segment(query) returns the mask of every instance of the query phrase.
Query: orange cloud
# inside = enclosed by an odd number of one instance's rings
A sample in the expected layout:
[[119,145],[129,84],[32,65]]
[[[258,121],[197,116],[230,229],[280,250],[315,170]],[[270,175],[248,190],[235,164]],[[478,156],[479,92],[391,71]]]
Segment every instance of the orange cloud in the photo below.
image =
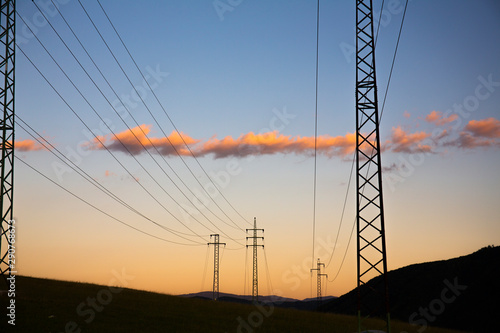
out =
[[492,147],[500,147],[500,121],[494,118],[489,118],[482,120],[470,120],[461,133],[460,131],[459,137],[456,139],[446,143],[445,146],[454,146],[466,149],[471,149],[481,147],[485,148]]
[[[193,152],[196,156],[206,156],[210,155],[215,158],[238,157],[278,154],[289,154],[312,155],[314,151],[315,141],[314,137],[294,136],[281,134],[277,131],[262,133],[249,132],[236,138],[229,136],[220,139],[215,136],[207,140],[195,139],[185,134],[180,133]],[[443,130],[433,136],[429,133],[424,131],[411,133],[400,126],[393,127],[390,138],[385,141],[384,150],[388,152],[413,154],[433,152],[436,148],[451,146],[465,148],[500,146],[500,120],[489,118],[484,120],[470,121],[459,135],[450,141],[442,142],[446,138],[450,138],[453,134],[447,130]],[[140,154],[145,148],[150,150],[154,144],[159,153],[165,156],[174,156],[178,154],[186,156],[190,155],[181,138],[177,133],[173,132],[166,137],[146,137],[151,131],[152,125],[142,125],[115,135],[109,135],[101,136],[84,145],[89,149],[100,150],[104,149],[98,139],[111,151],[124,151],[128,150],[135,155]],[[317,153],[329,157],[346,157],[355,151],[356,137],[355,133],[348,133],[342,136],[321,135],[317,137]],[[425,118],[431,122],[438,123],[450,121],[453,117],[443,118],[439,112],[434,111]],[[371,143],[365,142],[365,148],[369,149]],[[107,170],[105,176],[109,177],[113,174]]]
[[140,154],[144,148],[148,149],[152,149],[154,145],[162,155],[175,155],[175,150],[182,155],[188,155],[189,153],[182,140],[183,139],[190,146],[200,141],[196,140],[181,132],[182,139],[176,131],[173,131],[169,136],[161,138],[157,138],[149,136],[151,129],[151,125],[143,125],[119,133],[115,136],[111,134],[99,136],[92,141],[86,144],[85,147],[92,150],[100,150],[104,149],[100,142],[102,142],[108,150],[127,152],[127,150],[134,155]]
[[411,116],[411,114],[407,111],[405,110],[403,114],[404,117],[406,118],[410,118]]
[[491,138],[500,138],[500,121],[494,118],[489,118],[482,120],[472,120],[465,126],[464,130],[469,132],[476,137]]
[[105,177],[110,177],[115,175],[116,174],[108,170],[105,170]]
[[[212,154],[216,158],[221,158],[233,156],[240,157],[251,155],[265,155],[279,153],[312,154],[314,150],[314,137],[291,136],[283,135],[275,131],[256,134],[252,132],[242,135],[237,138],[227,136],[222,139],[214,137],[204,142],[192,138],[185,134],[181,133],[183,138],[197,156],[202,156]],[[174,131],[166,138],[158,138],[150,137],[151,144],[146,136],[151,130],[151,125],[143,125],[132,129],[133,134],[129,130],[116,134],[116,138],[112,135],[100,136],[84,145],[87,149],[98,150],[104,149],[99,140],[111,151],[124,151],[128,150],[133,154],[140,154],[143,150],[143,146],[150,150],[153,143],[160,153],[165,156],[176,155],[175,149],[181,156],[190,154],[178,134]],[[333,137],[328,135],[318,136],[317,141],[317,152],[327,156],[344,156],[353,153],[355,145],[355,133],[349,133],[344,136]]]
[[33,140],[26,139],[26,140],[19,141],[15,141],[15,150],[18,151],[22,152],[31,151],[43,150],[45,148],[44,147]]
[[421,143],[426,139],[432,134],[424,132],[406,133],[400,126],[392,128],[392,133],[391,138],[389,142],[389,148],[394,152],[414,153],[431,152],[431,146]]
[[[236,139],[228,136],[220,140],[216,138],[212,138],[203,144],[196,150],[198,155],[213,154],[217,158],[232,156],[242,157],[250,155],[265,155],[279,153],[312,154],[314,151],[314,137],[287,136],[275,131],[271,132],[256,134],[252,132],[242,135]],[[333,137],[326,135],[318,136],[317,141],[317,152],[330,157],[335,156],[344,156],[353,152],[355,144],[355,134],[348,133],[344,136]]]
[[443,113],[440,111],[433,111],[424,118],[428,122],[433,123],[436,125],[441,126],[451,122],[457,119],[458,115],[457,114],[453,114],[447,117],[443,117]]
[[453,141],[446,144],[446,145],[451,146],[457,146],[461,148],[467,149],[471,149],[481,147],[487,148],[495,145],[499,145],[495,140],[478,138],[473,135],[465,131],[460,133],[459,138]]

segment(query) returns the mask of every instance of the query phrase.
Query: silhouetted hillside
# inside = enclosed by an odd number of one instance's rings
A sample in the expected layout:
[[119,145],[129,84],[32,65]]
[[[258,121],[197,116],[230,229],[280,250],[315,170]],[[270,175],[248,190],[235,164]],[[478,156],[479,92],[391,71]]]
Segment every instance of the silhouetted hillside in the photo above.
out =
[[[47,332],[57,333],[64,332],[82,333],[145,332],[202,332],[206,333],[217,332],[288,332],[324,332],[337,333],[356,332],[357,320],[354,316],[279,308],[269,303],[255,304],[241,304],[203,299],[180,297],[124,288],[120,288],[84,283],[68,282],[20,276],[16,276],[15,317],[15,326],[9,325],[6,318],[0,319],[0,332]],[[415,332],[408,323],[394,321],[393,332]],[[465,333],[460,331],[428,328],[424,333]],[[0,306],[5,310],[9,301],[3,293],[0,297]],[[377,319],[370,319],[367,324],[374,327],[380,326],[382,322]]]
[[[469,255],[447,260],[416,264],[388,272],[391,317],[422,327],[426,325],[453,328],[475,332],[489,332],[498,331],[498,321],[496,317],[500,309],[499,301],[500,297],[499,277],[500,273],[500,247],[489,246]],[[356,314],[356,288],[354,290],[328,303],[321,308],[325,311],[350,314]],[[370,286],[377,284],[377,278],[369,282]]]

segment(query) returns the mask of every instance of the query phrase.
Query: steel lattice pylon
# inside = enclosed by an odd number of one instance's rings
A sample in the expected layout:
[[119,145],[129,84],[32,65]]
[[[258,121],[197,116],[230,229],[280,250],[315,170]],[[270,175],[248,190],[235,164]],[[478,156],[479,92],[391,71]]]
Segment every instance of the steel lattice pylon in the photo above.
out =
[[252,301],[258,301],[258,269],[257,252],[257,248],[260,247],[264,248],[264,245],[258,245],[258,239],[264,239],[264,237],[257,236],[257,232],[260,231],[264,232],[264,229],[257,229],[256,219],[254,216],[254,229],[246,229],[246,232],[253,231],[253,236],[246,237],[247,240],[252,238],[253,242],[252,245],[246,245],[247,248],[252,246],[253,250],[253,265],[252,288]]
[[11,276],[12,272],[8,257],[10,242],[11,229],[13,221],[13,192],[14,170],[14,90],[15,38],[15,0],[1,0],[0,7],[0,104],[4,115],[0,119],[1,151],[0,172],[0,186],[1,190],[0,209],[2,216],[0,228],[0,272],[3,278]]
[[219,245],[226,245],[226,243],[220,243],[219,240],[219,234],[212,234],[211,233],[210,238],[214,237],[213,242],[209,242],[208,245],[214,245],[214,268],[213,289],[213,300],[217,300],[219,297]]
[[[372,0],[357,0],[356,17],[356,161],[357,211],[357,275],[358,311],[359,333],[363,328],[362,319],[371,316],[386,317],[386,330],[390,333],[390,321],[387,279],[387,266],[383,200],[382,191],[381,152],[379,130],[379,119],[375,65]],[[367,281],[376,278],[368,286]]]
[[324,276],[328,277],[328,274],[324,273],[321,273],[321,267],[325,268],[325,264],[320,262],[320,258],[318,258],[317,261],[317,268],[311,268],[311,272],[314,270],[318,271],[317,272],[317,299],[318,307],[321,303],[322,299],[322,287],[321,280],[322,276]]

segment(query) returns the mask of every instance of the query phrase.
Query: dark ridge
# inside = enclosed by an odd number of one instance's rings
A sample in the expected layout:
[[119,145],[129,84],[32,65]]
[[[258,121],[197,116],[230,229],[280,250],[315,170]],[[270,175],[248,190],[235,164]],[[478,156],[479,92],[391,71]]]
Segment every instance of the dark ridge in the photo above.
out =
[[[499,302],[500,294],[499,278],[500,274],[500,247],[488,246],[468,255],[446,260],[409,265],[389,272],[388,276],[391,317],[412,324],[416,327],[423,328],[427,325],[465,330],[475,332],[489,332],[498,331],[498,325],[496,317],[500,308]],[[357,311],[357,288],[348,293],[323,305],[321,311],[355,315]],[[375,287],[380,293],[382,284],[378,283],[379,277],[367,282],[367,287]]]

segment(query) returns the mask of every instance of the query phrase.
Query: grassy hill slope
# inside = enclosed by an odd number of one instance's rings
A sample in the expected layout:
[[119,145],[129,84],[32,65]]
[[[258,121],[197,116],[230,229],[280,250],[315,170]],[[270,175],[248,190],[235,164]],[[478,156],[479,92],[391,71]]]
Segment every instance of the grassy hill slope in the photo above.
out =
[[[116,290],[105,286],[58,281],[17,276],[16,285],[16,328],[7,327],[5,318],[1,319],[0,328],[1,332],[140,332],[318,332],[346,333],[356,331],[356,318],[352,316],[277,308],[273,308],[267,305],[260,309],[256,306],[179,297],[128,289]],[[392,332],[416,332],[415,327],[403,322],[394,322]],[[425,333],[457,333],[458,331],[427,328]],[[1,299],[3,310],[7,299],[4,294]],[[381,324],[374,322],[375,327]]]
[[[487,247],[468,255],[452,259],[412,265],[388,272],[390,306],[392,318],[414,323],[427,332],[424,324],[465,330],[477,332],[498,332],[497,314],[499,309],[500,291],[499,277],[500,273],[500,247]],[[356,313],[356,289],[323,306],[322,310],[340,313]],[[377,279],[373,279],[369,284],[378,288]]]

